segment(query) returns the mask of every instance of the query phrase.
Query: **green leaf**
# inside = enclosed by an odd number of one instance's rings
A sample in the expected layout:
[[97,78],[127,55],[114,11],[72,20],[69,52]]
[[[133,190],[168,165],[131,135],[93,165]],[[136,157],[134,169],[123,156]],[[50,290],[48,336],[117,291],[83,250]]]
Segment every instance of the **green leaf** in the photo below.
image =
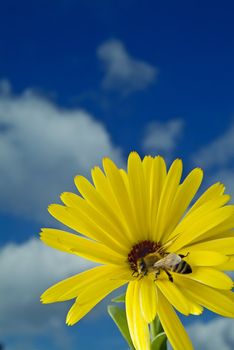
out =
[[120,303],[120,302],[124,303],[125,301],[125,293],[123,294],[118,296],[112,299],[111,301],[116,303]]
[[108,312],[111,317],[117,326],[125,340],[126,340],[131,350],[135,350],[135,349],[132,343],[131,338],[129,331],[127,322],[125,309],[122,309],[117,306],[113,305],[109,305],[108,308]]
[[155,337],[151,343],[151,350],[167,350],[167,338],[165,332],[162,332],[160,333]]

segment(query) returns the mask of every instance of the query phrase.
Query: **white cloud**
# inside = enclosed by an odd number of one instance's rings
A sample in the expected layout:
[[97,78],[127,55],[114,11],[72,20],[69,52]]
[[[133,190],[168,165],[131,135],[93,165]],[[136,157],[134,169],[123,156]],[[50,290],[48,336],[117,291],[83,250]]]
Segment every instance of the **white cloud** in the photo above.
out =
[[62,303],[51,305],[42,305],[40,302],[40,296],[45,289],[62,279],[78,273],[86,268],[90,268],[93,264],[81,258],[54,250],[46,246],[38,240],[32,239],[20,245],[14,244],[8,244],[0,250],[0,282],[0,339],[10,336],[34,336],[46,332],[49,328],[51,332],[60,330],[64,325],[66,312],[68,311],[68,304]]
[[[45,245],[37,239],[31,239],[22,244],[8,244],[0,249],[0,336],[0,343],[6,344],[6,350],[43,350],[47,349],[54,350],[64,350],[76,348],[84,349],[87,342],[87,348],[94,343],[93,339],[85,339],[83,332],[88,335],[88,329],[91,329],[101,322],[106,322],[103,316],[106,315],[107,301],[110,301],[111,295],[107,297],[104,301],[100,303],[77,325],[73,327],[68,327],[65,323],[66,315],[73,301],[58,303],[44,305],[40,303],[40,295],[49,287],[57,282],[94,266],[92,262],[82,259],[77,256],[57,251]],[[105,348],[106,337],[102,334],[96,341],[96,348]],[[117,335],[117,339],[112,338],[113,344],[121,339]],[[117,291],[112,297],[122,293]],[[92,334],[97,335],[97,328]]]
[[154,121],[150,123],[146,126],[145,132],[142,145],[143,150],[148,153],[153,154],[160,154],[164,156],[171,157],[173,153],[177,146],[179,140],[182,135],[184,124],[181,119],[175,119],[173,120],[169,120],[168,122],[164,122]]
[[233,330],[234,324],[234,320],[225,318],[217,318],[213,320],[206,323],[200,322],[196,322],[188,327],[188,331],[191,338],[194,344],[195,350],[221,350],[219,349],[226,350],[234,350],[234,334]]
[[85,111],[80,109],[62,109],[43,97],[36,94],[32,90],[27,90],[19,96],[14,96],[10,91],[9,82],[5,81],[1,83],[0,104],[0,191],[1,195],[0,204],[0,210],[27,217],[40,219],[45,215],[47,205],[54,201],[58,201],[58,196],[62,191],[73,189],[73,177],[78,173],[88,175],[91,167],[100,163],[102,157],[109,156],[121,164],[121,153],[119,149],[113,146],[109,135],[104,126]]
[[234,124],[231,124],[229,128],[225,132],[208,144],[203,146],[200,150],[193,155],[192,158],[193,163],[204,168],[209,175],[210,181],[213,182],[219,181],[225,184],[227,190],[226,192],[234,196],[234,132]]
[[209,144],[202,147],[193,157],[193,161],[201,166],[206,168],[210,168],[214,166],[222,167],[227,166],[233,163],[234,157],[234,123],[226,132],[221,135],[216,139]]
[[134,58],[129,54],[124,46],[121,41],[117,40],[110,40],[105,42],[98,48],[97,52],[98,58],[102,61],[104,68],[105,72],[105,76],[102,82],[102,86],[106,89],[119,91],[124,94],[128,94],[138,90],[142,90],[149,86],[156,78],[158,72],[156,68],[149,64]]

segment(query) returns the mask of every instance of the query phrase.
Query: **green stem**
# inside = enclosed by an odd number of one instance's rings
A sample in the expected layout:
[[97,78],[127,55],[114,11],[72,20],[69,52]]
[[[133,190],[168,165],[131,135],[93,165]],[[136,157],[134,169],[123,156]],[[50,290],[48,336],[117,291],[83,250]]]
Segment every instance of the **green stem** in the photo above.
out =
[[150,325],[151,343],[151,350],[167,350],[167,339],[164,331],[160,321],[158,317],[156,317],[153,322],[152,321]]
[[153,338],[159,334],[160,333],[164,331],[160,321],[157,315],[153,322],[151,322],[150,326],[150,330],[152,338]]
[[154,339],[158,333],[157,334],[157,330],[156,319],[150,323],[150,330],[151,338]]

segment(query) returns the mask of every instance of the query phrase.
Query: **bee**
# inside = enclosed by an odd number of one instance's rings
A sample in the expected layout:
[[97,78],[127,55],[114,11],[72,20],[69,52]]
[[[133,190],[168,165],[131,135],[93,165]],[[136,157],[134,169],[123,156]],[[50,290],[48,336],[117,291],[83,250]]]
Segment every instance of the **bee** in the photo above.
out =
[[183,258],[189,254],[185,255],[172,253],[164,253],[164,257],[157,251],[149,254],[144,257],[138,259],[137,263],[138,275],[144,276],[151,272],[155,272],[155,278],[157,278],[162,269],[166,273],[170,281],[173,282],[173,278],[170,272],[175,272],[181,274],[187,274],[192,273],[192,268]]

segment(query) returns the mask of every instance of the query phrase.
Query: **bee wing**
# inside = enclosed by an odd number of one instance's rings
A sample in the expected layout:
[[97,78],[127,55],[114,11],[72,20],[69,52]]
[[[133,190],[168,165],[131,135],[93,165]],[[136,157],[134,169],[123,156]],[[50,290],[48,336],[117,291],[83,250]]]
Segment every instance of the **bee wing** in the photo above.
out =
[[181,257],[178,255],[174,253],[170,253],[165,257],[156,262],[154,265],[155,268],[165,267],[166,268],[171,268],[176,265],[180,263],[181,261]]
[[166,258],[161,258],[163,259],[158,260],[153,266],[156,268],[164,267],[165,265]]

